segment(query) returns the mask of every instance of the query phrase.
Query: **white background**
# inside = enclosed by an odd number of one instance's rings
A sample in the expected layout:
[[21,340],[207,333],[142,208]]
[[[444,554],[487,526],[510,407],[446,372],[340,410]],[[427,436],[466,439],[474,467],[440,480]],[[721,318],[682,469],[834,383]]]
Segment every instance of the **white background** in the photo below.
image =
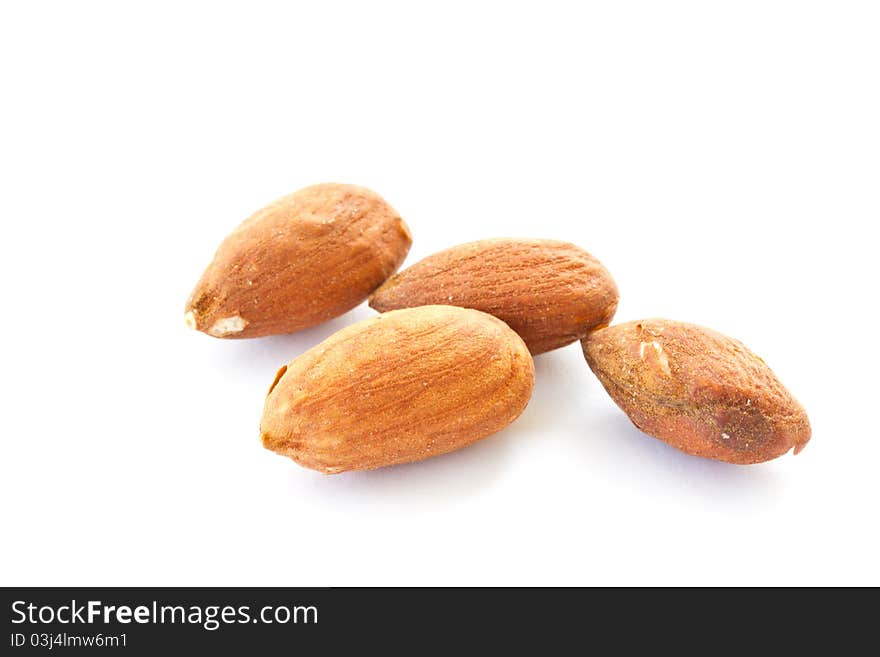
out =
[[[2,224],[2,416],[0,583],[8,585],[845,584],[878,584],[878,339],[876,226],[880,213],[880,10],[875,2],[761,2],[426,3],[4,3],[0,15],[0,220]],[[184,328],[183,303],[222,238],[249,214],[284,193],[320,181],[352,182],[376,189],[404,216],[416,240],[406,264],[456,243],[495,236],[532,236],[572,240],[603,260],[620,284],[619,322],[657,315],[700,323],[741,339],[768,362],[810,413],[814,438],[803,454],[748,468],[687,457],[634,429],[589,372],[577,344],[538,358],[535,397],[516,424],[471,448],[426,462],[366,473],[321,476],[261,448],[257,431],[264,396],[278,366],[354,320],[374,315],[367,307],[300,334],[247,341],[220,341]]]

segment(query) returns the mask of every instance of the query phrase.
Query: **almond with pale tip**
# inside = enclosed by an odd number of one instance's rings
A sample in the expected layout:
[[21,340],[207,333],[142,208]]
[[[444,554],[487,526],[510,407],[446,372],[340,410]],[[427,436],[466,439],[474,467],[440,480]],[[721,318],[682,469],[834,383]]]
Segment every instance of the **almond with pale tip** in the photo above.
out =
[[375,192],[359,186],[334,183],[326,183],[307,187],[276,201],[248,218],[224,240],[187,301],[184,319],[188,327],[218,338],[249,338],[297,331],[337,317],[361,303],[401,265],[411,245],[409,229],[396,211]]

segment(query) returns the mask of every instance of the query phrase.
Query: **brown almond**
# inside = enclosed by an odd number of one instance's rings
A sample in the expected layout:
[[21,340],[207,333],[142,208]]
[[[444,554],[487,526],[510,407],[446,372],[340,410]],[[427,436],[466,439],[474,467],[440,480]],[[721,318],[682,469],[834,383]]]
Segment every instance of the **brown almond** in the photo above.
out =
[[366,188],[343,184],[327,183],[304,188],[278,200],[251,216],[223,241],[186,304],[185,319],[190,327],[220,338],[248,338],[296,331],[341,315],[359,304],[400,266],[411,246],[411,236],[405,223],[381,197]]
[[739,464],[759,463],[781,456],[793,448],[796,455],[810,439],[811,431],[806,413],[762,360],[738,341],[697,325],[661,319],[649,319],[614,326],[594,332],[582,343],[586,360],[612,398],[639,429],[689,454]]
[[503,320],[524,339],[531,353],[535,355],[564,346],[584,337],[592,330],[608,324],[616,311],[618,300],[617,287],[609,272],[597,259],[575,245],[559,241],[535,239],[490,239],[464,244],[436,253],[391,277],[371,297],[370,306],[381,312],[395,309],[431,304],[448,304],[477,309],[491,314]]
[[428,306],[391,312],[348,326],[280,369],[268,394],[261,424],[262,445],[306,467],[328,473],[370,469],[420,460],[455,450],[495,433],[516,419],[527,405],[534,383],[534,365],[522,339],[500,320],[478,311],[447,306]]

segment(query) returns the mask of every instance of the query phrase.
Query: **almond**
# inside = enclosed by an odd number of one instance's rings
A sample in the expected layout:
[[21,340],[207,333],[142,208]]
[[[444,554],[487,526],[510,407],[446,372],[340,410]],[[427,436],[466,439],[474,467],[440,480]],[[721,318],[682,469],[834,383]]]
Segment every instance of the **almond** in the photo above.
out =
[[810,439],[811,431],[806,413],[763,361],[740,342],[703,327],[662,319],[650,319],[617,325],[594,332],[582,343],[586,360],[612,398],[639,429],[689,454],[740,464],[758,463],[781,456],[793,448],[796,455]]
[[346,327],[280,369],[267,397],[261,424],[262,445],[305,466],[326,473],[371,469],[419,460],[456,450],[496,432],[515,420],[527,405],[534,383],[534,365],[521,338],[501,321],[482,312],[447,306],[427,306],[387,313]]
[[534,239],[492,239],[463,244],[435,254],[402,271],[385,282],[371,297],[370,306],[379,311],[432,304],[448,304],[481,310],[500,318],[522,337],[533,355],[561,347],[586,336],[590,330],[609,324],[617,308],[618,290],[610,274],[600,262],[577,246],[564,242]]
[[326,321],[355,307],[400,266],[412,244],[409,230],[397,213],[377,194],[367,189],[351,185],[328,183],[305,188],[278,200],[251,216],[223,241],[186,304],[185,317],[188,326],[220,338],[245,338],[292,332]]

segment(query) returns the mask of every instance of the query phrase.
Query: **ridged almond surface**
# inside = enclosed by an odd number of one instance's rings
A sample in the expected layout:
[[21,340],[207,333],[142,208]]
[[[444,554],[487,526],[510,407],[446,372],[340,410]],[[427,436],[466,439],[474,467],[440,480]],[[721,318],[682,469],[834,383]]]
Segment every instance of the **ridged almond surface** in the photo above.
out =
[[502,319],[523,338],[533,355],[561,347],[584,337],[592,330],[610,322],[617,308],[618,292],[610,273],[597,259],[575,245],[560,241],[533,239],[490,239],[464,244],[436,253],[391,277],[371,296],[370,305],[379,312],[428,304],[448,304],[477,309]]
[[428,306],[391,312],[345,327],[280,370],[266,400],[261,426],[263,446],[293,459],[300,465],[327,473],[368,469],[420,460],[455,450],[495,433],[516,419],[527,405],[535,381],[532,359],[521,338],[501,321],[482,312],[448,306]]
[[781,456],[793,448],[796,455],[810,439],[811,431],[806,413],[763,361],[738,341],[697,325],[661,319],[649,319],[609,327],[592,333],[582,344],[589,365],[613,399],[639,429],[689,454],[740,464],[758,463]]
[[185,317],[190,327],[221,338],[245,338],[292,332],[317,324],[342,314],[359,304],[400,266],[411,246],[411,236],[405,223],[381,197],[366,188],[343,184],[327,183],[305,188],[278,200],[251,216],[223,241],[186,304]]

